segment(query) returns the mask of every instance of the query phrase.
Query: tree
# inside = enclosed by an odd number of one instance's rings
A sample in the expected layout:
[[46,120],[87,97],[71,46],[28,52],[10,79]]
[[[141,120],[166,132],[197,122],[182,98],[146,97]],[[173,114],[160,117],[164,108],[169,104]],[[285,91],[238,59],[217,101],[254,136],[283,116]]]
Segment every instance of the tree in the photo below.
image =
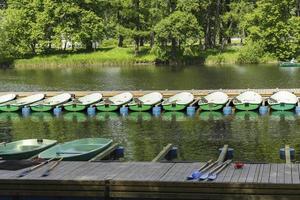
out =
[[171,48],[170,55],[172,59],[175,59],[176,55],[184,50],[185,47],[190,46],[197,40],[201,30],[195,17],[195,16],[189,13],[179,11],[175,11],[167,17],[160,21],[155,27],[156,38],[158,47],[164,52],[168,52],[168,44],[171,40]]

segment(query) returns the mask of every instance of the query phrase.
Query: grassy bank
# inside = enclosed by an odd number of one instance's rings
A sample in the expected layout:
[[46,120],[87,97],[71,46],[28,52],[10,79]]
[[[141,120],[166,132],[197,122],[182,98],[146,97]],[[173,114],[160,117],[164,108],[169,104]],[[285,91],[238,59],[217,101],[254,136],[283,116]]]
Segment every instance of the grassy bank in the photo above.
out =
[[[39,56],[31,57],[33,58],[14,60],[14,67],[19,68],[42,68],[73,67],[96,66],[118,65],[139,64],[154,64],[156,60],[156,57],[149,47],[145,47],[141,48],[139,55],[135,55],[132,47],[128,48],[103,48],[91,53],[68,52],[59,54]],[[238,63],[239,54],[241,47],[239,46],[232,46],[228,47],[222,51],[215,49],[207,50],[200,53],[194,58],[201,61],[195,64],[215,65],[230,64],[234,64]],[[266,56],[259,59],[259,63],[277,63],[277,59],[270,57]],[[199,57],[202,59],[197,59]]]
[[148,63],[155,63],[155,55],[150,52],[150,48],[145,47],[141,49],[140,53],[136,56],[132,48],[102,48],[97,51],[89,53],[75,53],[77,52],[58,54],[54,55],[36,56],[32,58],[15,60],[14,63],[14,67],[19,68],[33,68],[40,67],[44,68],[55,67],[76,67],[106,65],[125,64]]

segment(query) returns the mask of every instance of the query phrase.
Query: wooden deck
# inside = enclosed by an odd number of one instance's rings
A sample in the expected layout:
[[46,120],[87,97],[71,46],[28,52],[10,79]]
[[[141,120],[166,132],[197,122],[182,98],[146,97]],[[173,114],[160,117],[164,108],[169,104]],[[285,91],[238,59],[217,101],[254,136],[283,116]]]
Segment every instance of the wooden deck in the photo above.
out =
[[[239,94],[244,91],[250,90],[258,93],[265,97],[272,95],[273,93],[278,91],[283,90],[289,91],[295,93],[295,95],[300,96],[300,88],[291,88],[287,89],[281,88],[275,88],[273,89],[218,89],[198,90],[194,89],[184,90],[155,90],[156,91],[162,93],[164,97],[168,97],[180,92],[185,91],[193,93],[196,97],[203,96],[215,91],[221,91],[226,93],[231,97],[237,96]],[[0,95],[2,95],[10,93],[16,93],[20,97],[28,96],[29,95],[38,93],[42,93],[46,94],[47,97],[50,97],[59,94],[63,92],[67,92],[73,94],[75,94],[76,97],[80,97],[94,92],[98,92],[102,93],[104,97],[108,97],[113,96],[120,93],[125,91],[119,91],[115,90],[117,91],[49,91],[27,92],[14,92],[10,91],[6,92],[0,92]],[[154,91],[154,90],[135,90],[137,91],[129,91],[136,97],[142,96],[143,95]]]
[[215,181],[206,182],[192,181],[187,181],[186,178],[189,174],[200,167],[203,163],[165,163],[143,162],[63,162],[47,177],[39,177],[50,166],[45,166],[22,178],[17,178],[17,175],[23,170],[13,171],[0,170],[0,199],[9,199],[4,196],[11,196],[11,199],[43,199],[42,197],[48,197],[45,199],[71,199],[77,197],[81,199],[123,199],[127,198],[138,199],[299,199],[300,195],[300,164],[246,164],[243,169],[235,169],[232,164],[222,172]]

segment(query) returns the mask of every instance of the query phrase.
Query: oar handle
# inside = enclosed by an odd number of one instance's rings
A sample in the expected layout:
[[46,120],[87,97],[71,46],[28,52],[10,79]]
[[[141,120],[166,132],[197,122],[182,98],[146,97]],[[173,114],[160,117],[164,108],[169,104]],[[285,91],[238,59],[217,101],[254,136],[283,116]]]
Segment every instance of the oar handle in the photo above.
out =
[[201,171],[205,168],[211,163],[212,163],[213,160],[212,159],[208,161],[203,165],[203,166],[199,168],[199,171]]
[[219,169],[214,172],[216,175],[220,173],[226,166],[230,164],[232,160],[229,160],[224,163],[223,164]]
[[22,177],[25,176],[31,172],[50,162],[56,158],[52,158],[50,159],[45,161],[39,164],[28,169],[23,171],[23,172],[20,173],[18,177]]
[[204,171],[205,171],[216,165],[218,162],[219,161],[216,161],[210,164],[206,167],[203,169],[201,170]]
[[44,177],[49,176],[51,171],[63,160],[63,157],[61,158],[55,162],[51,167],[50,165],[50,168],[45,171],[42,175],[42,177]]

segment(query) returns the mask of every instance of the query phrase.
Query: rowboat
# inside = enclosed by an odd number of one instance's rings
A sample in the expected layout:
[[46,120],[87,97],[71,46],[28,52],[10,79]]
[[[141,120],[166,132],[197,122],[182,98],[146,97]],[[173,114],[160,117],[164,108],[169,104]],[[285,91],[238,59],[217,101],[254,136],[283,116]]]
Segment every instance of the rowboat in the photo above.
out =
[[246,91],[237,96],[233,99],[233,103],[236,109],[239,110],[247,111],[254,110],[258,109],[258,108],[262,102],[262,100],[263,100],[261,95],[255,92],[251,91]]
[[130,110],[135,111],[146,111],[150,110],[153,106],[161,102],[163,98],[162,94],[158,92],[153,92],[148,94],[147,94],[143,96],[133,100],[133,101],[128,104]]
[[45,94],[35,94],[23,98],[17,99],[18,100],[8,102],[0,105],[0,110],[3,111],[8,112],[12,112],[20,110],[23,107],[31,104],[43,100],[45,96]]
[[4,143],[0,145],[0,156],[2,159],[9,160],[13,160],[26,159],[32,157],[49,148],[55,145],[57,142],[56,140],[40,139],[27,139],[25,140],[21,140],[13,142],[8,143]]
[[102,94],[100,93],[93,93],[88,95],[87,95],[74,100],[63,105],[65,110],[73,112],[81,111],[85,110],[88,106],[98,102],[102,99]]
[[282,62],[278,65],[281,67],[300,67],[300,63],[292,62]]
[[198,104],[201,109],[205,111],[214,111],[222,109],[228,101],[228,96],[226,93],[220,92],[213,92],[204,97],[199,100]]
[[163,109],[167,111],[180,111],[185,109],[189,104],[193,102],[194,98],[194,96],[192,93],[186,92],[183,92],[176,94],[162,102]]
[[71,94],[67,93],[63,93],[44,100],[30,105],[31,110],[40,112],[44,112],[52,110],[55,107],[63,104],[68,102],[71,98]]
[[273,111],[275,112],[271,112],[270,120],[271,119],[273,121],[295,121],[296,119],[295,113],[291,111]]
[[128,103],[132,100],[133,96],[130,92],[125,92],[116,95],[112,97],[110,97],[102,101],[97,104],[96,105],[97,110],[107,112],[115,111],[119,109],[122,106]]
[[12,94],[8,94],[0,96],[0,104],[6,103],[10,101],[12,101],[18,96],[16,94],[10,93]]
[[86,161],[91,159],[111,145],[112,141],[111,139],[99,138],[83,138],[85,139],[80,139],[56,145],[46,150],[39,154],[39,158],[47,159],[56,158],[63,158],[63,160],[76,161]]
[[269,98],[268,99],[268,103],[273,110],[283,111],[287,110],[291,110],[291,109],[295,108],[296,105],[298,101],[298,99],[296,95],[290,92],[286,91],[279,91],[274,94]]

